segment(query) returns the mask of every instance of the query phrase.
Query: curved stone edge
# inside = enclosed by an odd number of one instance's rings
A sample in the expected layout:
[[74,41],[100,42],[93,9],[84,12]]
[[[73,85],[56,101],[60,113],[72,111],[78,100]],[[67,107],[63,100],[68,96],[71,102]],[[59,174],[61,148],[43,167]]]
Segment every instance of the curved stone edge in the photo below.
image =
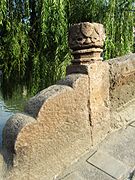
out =
[[3,147],[4,149],[8,149],[11,153],[15,153],[14,148],[14,146],[17,136],[23,127],[24,127],[29,124],[33,122],[35,122],[36,119],[35,119],[27,114],[19,113],[16,114],[9,118],[9,119],[6,123],[5,127],[3,129],[3,135],[2,133],[3,139],[3,143],[2,141]]
[[[23,126],[17,126],[16,123],[18,120],[18,115],[13,116],[7,123],[4,129],[3,136],[4,140],[10,133],[12,138],[11,137],[10,146],[7,139],[3,141],[3,145],[7,150],[11,149],[13,156],[10,162],[12,166],[9,177],[14,179],[18,179],[19,175],[23,173],[26,180],[30,174],[34,178],[40,178],[43,176],[49,180],[49,178],[59,173],[63,168],[67,166],[73,161],[90,148],[91,144],[91,133],[87,101],[88,101],[88,75],[75,74],[67,76],[64,80],[59,81],[57,85],[52,86],[44,90],[39,93],[28,102],[25,108],[25,113],[23,121]],[[32,120],[31,123],[24,124],[31,115]],[[10,127],[10,123],[12,125],[10,132],[7,131],[7,127]],[[39,171],[35,168],[40,165]],[[53,163],[50,158],[52,155]],[[35,106],[37,103],[37,111]],[[67,157],[70,155],[69,160]],[[33,109],[30,111],[30,107]],[[30,173],[28,171],[30,167]],[[35,159],[36,156],[37,162]]]
[[9,169],[12,165],[13,167],[13,160],[16,153],[15,150],[15,144],[17,137],[21,130],[27,126],[28,124],[33,123],[37,121],[36,119],[39,111],[42,106],[42,105],[47,99],[51,98],[57,94],[58,93],[59,93],[66,88],[71,88],[67,86],[57,85],[53,85],[43,90],[33,97],[28,101],[24,108],[24,112],[22,113],[17,113],[9,118],[5,125],[3,129],[2,138],[2,155],[4,159],[3,159],[7,165],[7,166]]
[[49,99],[49,98],[53,98],[56,95],[63,91],[64,89],[69,88],[75,88],[77,79],[82,75],[78,74],[74,75],[76,74],[73,75],[75,76],[70,75],[66,76],[66,78],[62,80],[61,80],[55,85],[53,85],[41,91],[29,100],[24,108],[24,112],[35,118],[36,118],[41,107],[43,103]]
[[[62,85],[54,85],[47,88],[41,91],[29,100],[26,104],[24,108],[24,112],[22,113],[17,113],[9,118],[5,125],[3,129],[2,138],[3,136],[2,147],[4,149],[6,149],[12,153],[16,153],[15,152],[14,148],[16,139],[21,129],[30,123],[35,122],[41,107],[49,98],[53,98],[64,90],[70,88],[71,87],[65,86],[66,82],[65,83],[63,86],[61,82],[60,84]],[[70,86],[72,86],[73,82],[72,83],[72,79],[70,83],[70,79],[69,77]],[[78,74],[77,77],[78,79]],[[64,84],[64,79],[63,82]]]

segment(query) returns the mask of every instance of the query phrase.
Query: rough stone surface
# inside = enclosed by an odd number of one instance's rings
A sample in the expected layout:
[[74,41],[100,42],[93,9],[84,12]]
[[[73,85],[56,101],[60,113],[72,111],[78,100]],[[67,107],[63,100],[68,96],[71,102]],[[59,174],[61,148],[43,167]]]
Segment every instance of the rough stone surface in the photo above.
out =
[[89,88],[90,86],[89,94],[89,103],[90,119],[92,127],[92,133],[93,143],[94,145],[102,140],[107,134],[110,130],[110,111],[109,92],[109,73],[108,68],[109,70],[108,64],[105,62],[98,62],[89,65]]
[[43,104],[44,103],[50,98],[51,98],[57,94],[61,93],[61,91],[63,91],[67,89],[67,90],[70,89],[68,86],[64,86],[62,85],[60,86],[55,85],[51,86],[41,91],[36,95],[29,100],[26,105],[24,109],[24,112],[36,118],[39,112],[41,107]]
[[93,47],[91,46],[103,47],[104,42],[105,38],[105,34],[104,29],[102,24],[94,23],[85,22],[83,23],[75,24],[70,27],[69,32],[69,47],[72,49],[82,49],[84,47]]
[[[68,73],[72,71],[72,73],[75,72],[82,72],[83,74],[87,74],[89,79],[89,98],[88,103],[90,117],[89,117],[92,129],[92,137],[93,145],[94,145],[102,140],[107,134],[110,130],[110,109],[109,90],[109,85],[110,87],[109,80],[109,68],[108,64],[109,63],[97,61],[99,62],[92,63],[88,65],[75,65],[71,66],[69,66],[68,71]],[[77,70],[76,67],[76,66],[77,66]]]
[[[73,76],[71,75],[65,79],[65,84],[63,85],[56,85],[54,89],[58,89],[57,91],[53,91],[44,102],[42,98],[47,96],[43,91],[33,98],[28,102],[27,107],[25,111],[33,115],[35,111],[36,107],[35,107],[38,97],[41,98],[42,104],[40,108],[38,103],[37,103],[38,113],[35,121],[24,127],[20,131],[15,142],[15,147],[14,149],[16,154],[13,160],[13,167],[11,171],[10,178],[15,180],[22,179],[36,179],[40,178],[41,180],[54,178],[58,174],[66,167],[70,165],[72,161],[76,159],[82,154],[86,152],[90,147],[92,143],[91,140],[91,131],[89,119],[88,108],[88,75],[79,75]],[[70,83],[70,87],[65,85]],[[28,118],[24,118],[25,121]]]
[[126,127],[127,125],[132,123],[133,120],[134,122],[135,116],[135,99],[133,99],[133,100],[126,103],[122,106],[114,111],[113,109],[111,112],[111,128],[113,129],[117,129],[121,127]]
[[93,62],[97,60],[101,60],[101,52],[103,51],[102,49],[104,42],[105,38],[105,34],[104,30],[103,25],[97,23],[93,23],[85,22],[83,23],[75,24],[70,27],[69,34],[69,47],[73,50],[72,52],[72,56],[73,54],[74,58],[72,61],[73,64],[87,64]]
[[9,151],[14,152],[14,145],[18,134],[23,127],[30,123],[35,121],[35,119],[30,116],[26,115],[27,114],[18,113],[16,114],[10,118],[9,119],[6,123],[6,124],[3,130],[3,148],[6,149],[11,150]]
[[135,54],[131,54],[126,56],[109,60],[110,70],[110,92],[111,112],[111,128],[116,129],[114,128],[119,128],[121,127],[128,122],[133,121],[131,120],[135,118],[134,107],[135,91]]

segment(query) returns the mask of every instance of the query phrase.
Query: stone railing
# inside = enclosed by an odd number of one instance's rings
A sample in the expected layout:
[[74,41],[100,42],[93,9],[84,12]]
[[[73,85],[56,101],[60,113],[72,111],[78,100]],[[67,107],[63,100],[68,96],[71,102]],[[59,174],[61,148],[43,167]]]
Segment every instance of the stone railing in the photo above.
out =
[[109,67],[110,74],[109,72],[110,78],[110,100],[111,104],[110,108],[111,112],[111,127],[112,129],[121,127],[125,126],[130,123],[135,119],[135,54],[131,54],[126,56],[113,59],[109,60],[108,65],[109,63],[110,69]]
[[109,61],[102,61],[101,55],[105,37],[104,29],[102,25],[97,23],[90,23],[89,22],[72,25],[69,31],[69,45],[72,50],[73,57],[72,64],[67,67],[67,74],[65,78],[54,85],[40,92],[28,101],[23,113],[19,113],[11,117],[7,122],[3,130],[3,156],[7,169],[3,175],[6,179],[17,180],[21,180],[25,179],[34,180],[38,179],[49,180],[55,179],[63,170],[85,153],[104,139],[108,133],[115,129],[122,127],[131,122],[135,115],[134,111],[135,85],[135,55],[133,54],[124,57],[113,59]]

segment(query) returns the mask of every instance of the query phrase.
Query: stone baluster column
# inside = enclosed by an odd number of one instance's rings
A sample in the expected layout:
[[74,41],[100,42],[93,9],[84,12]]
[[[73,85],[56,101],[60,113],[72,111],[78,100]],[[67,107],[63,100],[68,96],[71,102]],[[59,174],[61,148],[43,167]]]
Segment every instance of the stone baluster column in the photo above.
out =
[[67,74],[74,74],[78,73],[83,74],[87,74],[89,78],[89,110],[90,118],[89,120],[91,124],[92,130],[92,134],[93,144],[94,144],[100,141],[107,134],[110,129],[110,120],[109,93],[109,67],[107,62],[106,61],[102,61],[102,59],[101,55],[103,51],[103,47],[105,39],[105,32],[104,28],[102,24],[96,23],[82,22],[84,23],[75,24],[70,27],[69,32],[69,46],[72,52],[71,52],[73,56],[73,60],[71,62],[72,64],[67,67]]
[[83,23],[76,24],[71,26],[69,30],[69,46],[72,51],[73,52],[71,52],[74,58],[71,62],[72,62],[72,65],[68,66],[67,69],[67,74],[76,73],[85,73],[84,68],[87,67],[82,65],[88,65],[96,61],[100,61],[102,60],[101,53],[103,52],[103,48],[105,37],[105,32],[102,24],[85,22]]

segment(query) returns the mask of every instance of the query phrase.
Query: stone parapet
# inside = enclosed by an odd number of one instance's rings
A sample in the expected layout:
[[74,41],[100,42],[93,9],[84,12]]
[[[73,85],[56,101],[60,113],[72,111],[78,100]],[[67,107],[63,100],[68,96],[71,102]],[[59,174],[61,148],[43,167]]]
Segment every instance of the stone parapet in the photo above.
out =
[[110,73],[110,91],[109,89],[110,95],[110,101],[111,107],[110,105],[111,115],[111,127],[112,129],[116,129],[122,127],[131,122],[135,117],[135,111],[134,113],[135,105],[135,54],[130,54],[125,56],[112,59],[108,61],[108,63],[110,67],[109,69]]
[[[7,170],[4,176],[5,179],[14,180],[38,180],[54,180],[63,170],[69,166],[80,157],[103,140],[110,131],[116,128],[122,127],[127,120],[125,119],[131,111],[133,112],[134,88],[135,82],[135,55],[131,55],[124,57],[108,61],[102,61],[101,54],[105,37],[103,26],[97,23],[90,23],[86,22],[73,25],[69,31],[69,45],[72,50],[72,54],[74,57],[72,64],[67,67],[67,74],[65,78],[61,80],[55,85],[49,87],[43,90],[29,100],[26,105],[23,113],[20,113],[13,116],[8,120],[3,130],[3,156],[7,166]],[[133,116],[133,113],[129,116],[131,120]],[[129,113],[125,116],[125,110]],[[131,106],[126,105],[131,102]]]
[[[23,179],[48,179],[46,180],[52,179],[58,174],[66,167],[70,165],[73,161],[89,150],[92,145],[91,132],[91,128],[89,120],[88,99],[89,94],[88,85],[89,81],[87,75],[76,74],[67,76],[65,80],[57,85],[52,86],[42,91],[30,100],[27,104],[25,108],[25,113],[29,115],[23,116],[23,122],[27,121],[29,117],[30,114],[35,120],[22,127],[19,133],[17,133],[13,142],[10,138],[14,134],[16,133],[15,127],[19,128],[20,122],[22,122],[18,115],[13,116],[7,123],[4,129],[4,141],[3,147],[9,151],[8,157],[11,154],[10,151],[14,152],[13,162],[11,171],[9,177],[14,180]],[[9,144],[14,144],[14,149],[11,148]],[[14,125],[10,126],[10,125],[14,120]],[[9,128],[13,129],[12,131],[8,131]],[[5,159],[7,158],[7,153]]]

